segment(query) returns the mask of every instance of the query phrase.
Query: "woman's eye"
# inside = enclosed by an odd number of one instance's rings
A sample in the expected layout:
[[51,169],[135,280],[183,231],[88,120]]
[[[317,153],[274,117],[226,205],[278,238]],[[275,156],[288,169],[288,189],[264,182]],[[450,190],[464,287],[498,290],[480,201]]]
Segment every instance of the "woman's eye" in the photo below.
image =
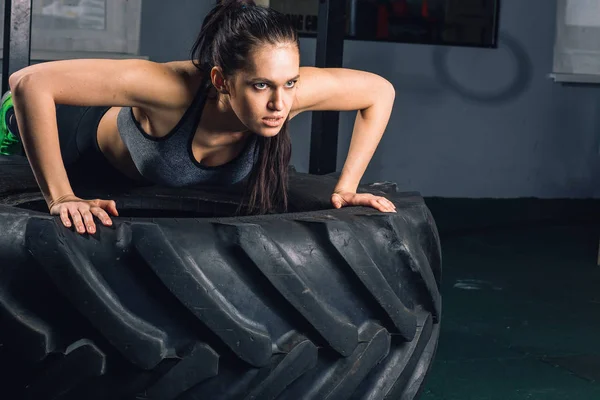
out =
[[259,90],[263,90],[266,89],[267,85],[264,83],[258,83],[254,84],[254,87]]

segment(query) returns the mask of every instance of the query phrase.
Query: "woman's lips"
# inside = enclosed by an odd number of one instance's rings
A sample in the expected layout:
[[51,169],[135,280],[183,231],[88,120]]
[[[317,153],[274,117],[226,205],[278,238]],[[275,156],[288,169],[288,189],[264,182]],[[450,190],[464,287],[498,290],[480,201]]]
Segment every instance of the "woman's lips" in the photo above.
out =
[[282,124],[283,118],[284,117],[264,117],[262,120],[264,124],[270,127],[277,127]]

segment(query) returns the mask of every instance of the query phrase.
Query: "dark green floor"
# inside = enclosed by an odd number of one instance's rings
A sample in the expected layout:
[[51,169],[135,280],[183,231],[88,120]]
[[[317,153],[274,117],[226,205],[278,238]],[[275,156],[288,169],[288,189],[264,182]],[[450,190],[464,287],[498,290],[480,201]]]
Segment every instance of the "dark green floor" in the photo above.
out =
[[442,329],[437,355],[420,400],[500,400],[523,399],[560,400],[600,400],[600,267],[596,266],[600,226],[583,225],[559,226],[555,225],[489,229],[460,234],[442,233],[444,276],[442,286],[443,306]]

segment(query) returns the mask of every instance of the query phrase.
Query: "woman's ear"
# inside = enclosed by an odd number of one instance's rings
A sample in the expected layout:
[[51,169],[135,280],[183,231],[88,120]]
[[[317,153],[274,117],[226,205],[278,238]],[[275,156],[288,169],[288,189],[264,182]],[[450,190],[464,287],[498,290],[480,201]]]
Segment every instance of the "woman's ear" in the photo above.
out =
[[213,85],[219,93],[224,94],[229,94],[229,90],[227,88],[225,78],[220,67],[214,67],[212,68],[211,73],[211,80]]

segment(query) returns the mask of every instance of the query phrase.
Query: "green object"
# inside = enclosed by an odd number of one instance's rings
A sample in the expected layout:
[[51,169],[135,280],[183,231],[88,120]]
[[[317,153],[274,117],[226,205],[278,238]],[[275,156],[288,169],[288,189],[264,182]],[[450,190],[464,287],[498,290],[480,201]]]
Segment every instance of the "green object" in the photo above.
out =
[[22,155],[22,148],[20,139],[18,133],[13,133],[10,129],[8,122],[10,117],[14,118],[14,109],[10,90],[2,96],[0,112],[0,155]]

